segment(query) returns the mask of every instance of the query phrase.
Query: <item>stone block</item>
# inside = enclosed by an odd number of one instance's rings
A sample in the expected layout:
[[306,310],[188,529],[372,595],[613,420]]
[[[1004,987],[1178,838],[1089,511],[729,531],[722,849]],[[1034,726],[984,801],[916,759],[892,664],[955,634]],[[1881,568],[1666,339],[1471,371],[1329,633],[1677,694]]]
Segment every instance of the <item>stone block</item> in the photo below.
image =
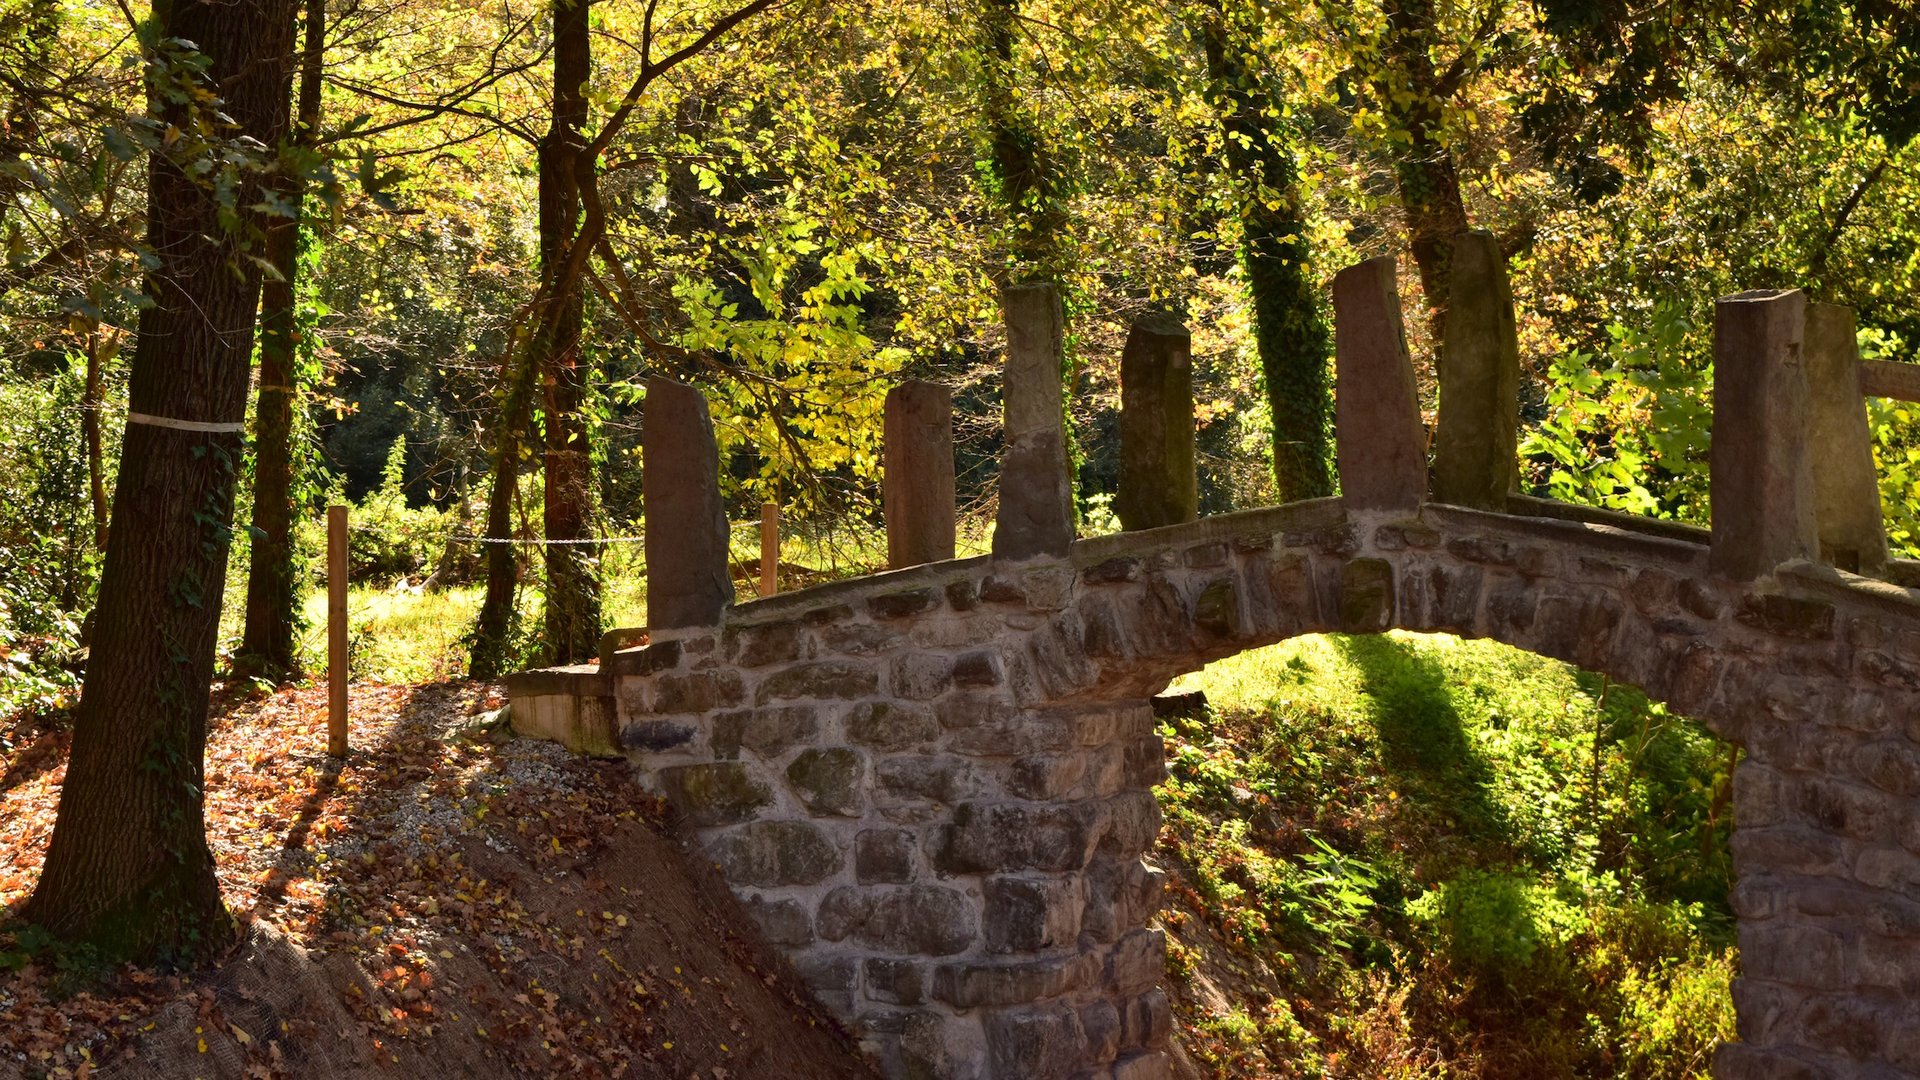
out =
[[951,672],[954,687],[965,689],[979,689],[999,685],[1003,679],[1002,665],[997,654],[987,651],[977,650],[963,654],[954,660]]
[[848,713],[845,726],[847,738],[854,743],[890,750],[899,750],[923,745],[938,737],[941,730],[931,707],[919,704],[876,701],[855,705]]
[[734,663],[742,667],[752,668],[793,662],[810,656],[812,640],[810,628],[801,620],[788,620],[774,623],[737,629],[729,628],[723,636]]
[[1007,784],[1009,791],[1020,798],[1042,800],[1061,798],[1076,788],[1087,773],[1089,755],[1079,752],[1029,754],[1014,760],[1009,769]]
[[815,814],[837,816],[857,817],[864,811],[865,799],[863,788],[864,760],[858,752],[847,748],[836,747],[825,749],[810,749],[802,752],[787,766],[786,775],[788,783],[804,805]]
[[622,727],[619,734],[619,744],[627,750],[648,753],[658,753],[684,746],[692,742],[698,731],[693,725],[683,722],[661,719],[635,721]]
[[1452,237],[1452,265],[1445,334],[1439,356],[1439,402],[1434,444],[1433,494],[1437,502],[1500,511],[1517,482],[1519,356],[1515,318],[1505,256],[1494,234],[1476,229]]
[[1057,290],[1050,284],[1007,287],[1003,297],[1008,339],[1003,387],[1005,443],[999,481],[999,509],[991,547],[995,558],[1017,560],[1046,555],[1064,555],[1074,537],[1074,512],[1065,447],[1061,390],[1063,315]]
[[942,965],[934,971],[933,997],[961,1009],[1022,1004],[1063,996],[1093,985],[1101,973],[1100,956],[1091,952],[1075,952],[1065,955],[1014,961],[966,962]]
[[1155,986],[1165,974],[1166,960],[1165,933],[1157,929],[1137,929],[1128,933],[1115,943],[1106,959],[1104,986],[1110,992],[1126,995],[1141,993]]
[[819,731],[817,709],[809,705],[788,705],[722,713],[715,717],[711,742],[716,756],[728,759],[736,758],[742,746],[765,758],[776,757],[792,747],[813,739]]
[[717,444],[704,396],[693,387],[655,376],[647,380],[643,425],[644,502],[647,521],[672,525],[645,530],[648,589],[648,625],[655,631],[671,628],[716,625],[735,594],[728,570],[728,530],[720,488]]
[[794,960],[795,969],[802,981],[821,1003],[842,1017],[853,1012],[853,993],[858,980],[858,966],[854,958],[832,954],[810,954],[802,955]]
[[1716,303],[1712,450],[1709,498],[1712,522],[1711,565],[1716,572],[1738,581],[1752,580],[1793,559],[1818,557],[1816,506],[1808,441],[1808,385],[1803,359],[1806,300],[1801,292],[1760,290],[1723,297]]
[[882,509],[888,537],[889,565],[895,568],[952,559],[955,553],[956,503],[951,392],[943,385],[911,379],[891,389],[886,397],[883,430],[883,476]]
[[1392,627],[1394,618],[1394,571],[1391,563],[1378,558],[1359,558],[1345,563],[1341,570],[1340,628],[1348,633],[1378,633]]
[[1085,1034],[1080,1030],[1078,1014],[1067,1005],[1053,1005],[1000,1009],[988,1014],[984,1022],[991,1074],[997,1077],[1066,1077],[1078,1070],[1085,1058]]
[[1199,593],[1194,602],[1193,623],[1203,633],[1214,638],[1226,638],[1237,634],[1240,622],[1240,607],[1237,583],[1229,577],[1212,580]]
[[913,881],[916,869],[916,841],[913,832],[899,829],[866,829],[857,835],[855,847],[855,877],[862,885],[886,883],[903,884]]
[[936,831],[931,857],[935,868],[944,873],[965,874],[1010,870],[1072,871],[1084,868],[1092,842],[1092,813],[1084,804],[1004,803],[965,802],[955,807],[949,824]]
[[652,681],[652,712],[663,714],[701,714],[735,706],[743,702],[744,690],[741,678],[736,672],[725,670],[709,670],[682,674],[674,673],[662,674]]
[[754,894],[743,901],[742,906],[769,943],[784,948],[802,948],[814,942],[811,912],[807,906],[794,899],[769,900]]
[[1136,790],[1121,793],[1103,801],[1106,812],[1106,826],[1099,840],[1099,848],[1102,852],[1121,856],[1138,855],[1150,849],[1156,841],[1162,818],[1160,807],[1150,791]]
[[762,821],[740,826],[718,835],[707,845],[707,854],[732,885],[764,888],[815,884],[840,871],[842,854],[824,832],[806,821]]
[[959,890],[928,884],[889,888],[842,886],[831,891],[821,903],[816,919],[816,932],[824,939],[837,942],[850,938],[863,946],[892,953],[943,956],[964,952],[978,940],[978,916],[974,902]]
[[980,1080],[984,1075],[988,1054],[982,1025],[976,1021],[951,1017],[932,1010],[923,1010],[910,1015],[900,1042],[902,1080]]
[[891,693],[898,697],[919,701],[931,700],[946,692],[952,685],[952,659],[936,653],[905,651],[897,655],[889,662],[888,683]]
[[872,957],[863,961],[865,994],[868,999],[894,1005],[915,1006],[925,1002],[925,974],[920,964],[908,959]]
[[1741,873],[1801,874],[1820,875],[1831,873],[1842,866],[1845,854],[1843,843],[1839,838],[1798,825],[1783,825],[1761,828],[1737,828],[1728,843]]
[[690,823],[699,828],[746,821],[772,802],[772,791],[740,762],[716,762],[671,767],[659,770],[657,775],[669,803]]
[[1073,946],[1079,936],[1082,905],[1079,880],[1072,876],[993,877],[986,880],[983,924],[986,951],[993,954],[1028,953]]
[[1166,315],[1149,315],[1132,323],[1121,357],[1120,472],[1113,507],[1125,530],[1134,531],[1194,521],[1198,515],[1198,492],[1195,465],[1195,434],[1190,333],[1175,319]]
[[880,758],[875,765],[876,786],[882,794],[894,799],[919,800],[940,804],[955,805],[986,793],[988,786],[975,766],[963,759],[928,755],[899,755]]
[[762,680],[756,690],[756,703],[762,705],[780,701],[804,699],[851,699],[872,696],[877,691],[878,677],[872,665],[856,661],[825,660],[800,663],[775,671]]
[[1828,640],[1833,639],[1836,625],[1834,606],[1826,601],[1775,594],[1748,596],[1740,605],[1734,616],[1738,622],[1770,634],[1800,640]]
[[1406,343],[1392,256],[1382,256],[1342,270],[1334,279],[1337,459],[1343,503],[1355,509],[1408,509],[1424,500],[1427,489],[1426,431],[1422,422],[1411,358]]
[[1854,974],[1852,958],[1846,939],[1832,932],[1808,926],[1741,925],[1738,933],[1742,973],[1749,977],[1803,987],[1841,989],[1850,983]]
[[937,609],[941,603],[941,591],[933,586],[877,595],[867,599],[867,609],[876,619],[898,619],[923,614]]
[[1172,1030],[1172,1018],[1170,1002],[1164,991],[1155,988],[1120,1006],[1123,1026],[1123,1046],[1155,1049],[1164,1048],[1169,1044]]
[[1122,1030],[1118,1009],[1110,1000],[1101,999],[1078,1007],[1080,1026],[1086,1038],[1088,1060],[1095,1065],[1110,1063],[1119,1055]]

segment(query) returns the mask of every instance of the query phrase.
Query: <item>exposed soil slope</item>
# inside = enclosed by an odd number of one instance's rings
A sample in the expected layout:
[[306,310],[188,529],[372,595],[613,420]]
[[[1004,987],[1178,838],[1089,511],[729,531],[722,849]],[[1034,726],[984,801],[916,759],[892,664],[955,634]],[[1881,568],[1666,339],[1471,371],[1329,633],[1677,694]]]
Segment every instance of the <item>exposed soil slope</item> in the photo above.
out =
[[[691,859],[620,767],[575,760],[551,745],[506,741],[473,720],[499,698],[487,685],[451,683],[420,687],[356,687],[354,755],[342,770],[323,759],[324,691],[292,690],[223,711],[209,747],[209,831],[230,905],[246,926],[243,943],[214,967],[183,977],[133,970],[77,972],[18,934],[0,930],[0,1077],[503,1077],[842,1078],[872,1076],[844,1033],[813,1005],[782,959],[763,946],[710,869]],[[64,761],[62,735],[12,732],[0,752],[0,904],[24,900],[46,844]]]

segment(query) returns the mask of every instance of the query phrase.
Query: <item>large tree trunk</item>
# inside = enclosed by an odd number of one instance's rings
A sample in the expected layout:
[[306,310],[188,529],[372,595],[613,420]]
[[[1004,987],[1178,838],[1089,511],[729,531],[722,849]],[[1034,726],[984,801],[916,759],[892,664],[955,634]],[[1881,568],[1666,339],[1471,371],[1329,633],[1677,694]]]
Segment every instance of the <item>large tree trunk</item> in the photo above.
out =
[[1328,337],[1312,275],[1296,166],[1288,144],[1274,126],[1280,122],[1271,91],[1261,85],[1261,73],[1248,60],[1256,25],[1230,18],[1217,2],[1201,18],[1201,36],[1208,63],[1211,98],[1224,132],[1223,155],[1234,177],[1243,241],[1242,255],[1253,308],[1255,334],[1273,425],[1273,461],[1280,502],[1333,494]]
[[568,665],[597,655],[602,613],[596,551],[588,544],[551,542],[586,540],[592,516],[591,470],[587,431],[581,409],[587,392],[580,354],[583,308],[579,282],[560,280],[570,246],[576,242],[581,210],[581,184],[593,183],[593,162],[585,160],[586,85],[592,71],[587,0],[554,0],[554,106],[551,126],[539,149],[539,225],[543,275],[548,277],[550,317],[537,313],[533,349],[543,371],[545,436],[543,523],[546,547],[545,641],[549,662]]
[[[141,312],[131,373],[130,412],[112,516],[113,543],[106,553],[94,641],[54,832],[42,874],[23,915],[62,938],[90,943],[108,960],[179,961],[207,954],[231,941],[236,928],[222,901],[204,831],[203,761],[215,643],[226,568],[259,281],[240,239],[223,228],[215,196],[162,152],[150,158],[148,247],[158,261],[147,286],[154,305]],[[292,44],[295,0],[229,0],[219,3],[155,3],[156,41],[193,41],[211,61],[206,73],[241,134],[273,147],[285,135],[289,112],[283,72]],[[196,126],[180,102],[155,92],[149,111],[187,132]],[[250,208],[259,198],[248,183],[238,193],[237,206]]]
[[296,315],[299,244],[306,184],[304,168],[319,135],[325,14],[325,0],[307,0],[297,119],[291,146],[274,178],[277,193],[293,209],[294,217],[273,219],[266,227],[265,257],[276,273],[262,285],[260,328],[260,375],[256,407],[252,555],[250,563],[241,657],[250,667],[276,675],[298,669],[294,639],[298,613],[300,571],[292,542],[293,496],[293,419],[299,388]]

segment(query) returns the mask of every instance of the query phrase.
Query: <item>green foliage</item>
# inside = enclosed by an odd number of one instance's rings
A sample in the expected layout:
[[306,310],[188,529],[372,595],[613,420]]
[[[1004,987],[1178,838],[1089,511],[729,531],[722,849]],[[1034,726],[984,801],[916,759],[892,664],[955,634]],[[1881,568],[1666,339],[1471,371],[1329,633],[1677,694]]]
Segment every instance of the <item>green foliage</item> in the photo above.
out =
[[1638,514],[1701,522],[1707,519],[1707,457],[1711,427],[1710,366],[1686,309],[1664,303],[1653,308],[1647,329],[1611,324],[1599,354],[1573,350],[1554,360],[1544,374],[1545,415],[1524,439],[1520,453],[1534,464],[1535,484],[1547,497]]
[[[1162,730],[1172,752],[1162,798],[1166,850],[1179,857],[1208,923],[1274,974],[1282,998],[1305,995],[1320,1004],[1303,1014],[1315,1043],[1287,1036],[1262,1051],[1270,1062],[1282,1042],[1372,1062],[1351,1067],[1417,1075],[1434,1047],[1476,1045],[1477,1069],[1532,1075],[1688,1077],[1730,1027],[1731,1005],[1714,973],[1729,968],[1726,746],[1628,688],[1492,643],[1398,633],[1368,638],[1310,637],[1217,663],[1185,684],[1207,691],[1211,713],[1174,719]],[[1265,1038],[1259,1017],[1215,1017],[1202,1025],[1225,1076]],[[1665,1047],[1661,1055],[1636,1050],[1650,1039]],[[1398,1057],[1373,1043],[1398,1043]]]
[[444,550],[456,524],[454,513],[411,500],[406,475],[407,451],[404,439],[396,439],[389,451],[379,484],[350,513],[349,570],[355,581],[389,580],[417,575],[430,568]]

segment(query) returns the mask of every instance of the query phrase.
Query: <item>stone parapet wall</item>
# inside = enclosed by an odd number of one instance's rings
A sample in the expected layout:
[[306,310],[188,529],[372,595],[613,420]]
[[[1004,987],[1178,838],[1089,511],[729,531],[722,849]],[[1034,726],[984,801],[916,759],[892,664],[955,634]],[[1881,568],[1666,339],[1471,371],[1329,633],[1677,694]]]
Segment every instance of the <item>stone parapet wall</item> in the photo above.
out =
[[1498,640],[1631,682],[1746,748],[1735,775],[1733,846],[1742,973],[1736,987],[1740,1040],[1715,1058],[1719,1077],[1920,1077],[1920,607],[1908,591],[1805,565],[1740,585],[1708,573],[1708,548],[1684,530],[1655,535],[1591,521],[1519,517],[1430,505],[1415,513],[1349,512],[1335,498],[1075,543],[1067,558],[944,563],[776,597],[729,611],[722,625],[615,655],[595,686],[611,701],[613,734],[646,781],[665,794],[764,930],[896,1077],[1164,1077],[1170,1020],[1161,981],[1165,944],[1149,925],[1161,878],[1147,859],[1160,821],[1150,790],[1164,772],[1148,699],[1174,677],[1214,659],[1309,632],[1433,630]]

